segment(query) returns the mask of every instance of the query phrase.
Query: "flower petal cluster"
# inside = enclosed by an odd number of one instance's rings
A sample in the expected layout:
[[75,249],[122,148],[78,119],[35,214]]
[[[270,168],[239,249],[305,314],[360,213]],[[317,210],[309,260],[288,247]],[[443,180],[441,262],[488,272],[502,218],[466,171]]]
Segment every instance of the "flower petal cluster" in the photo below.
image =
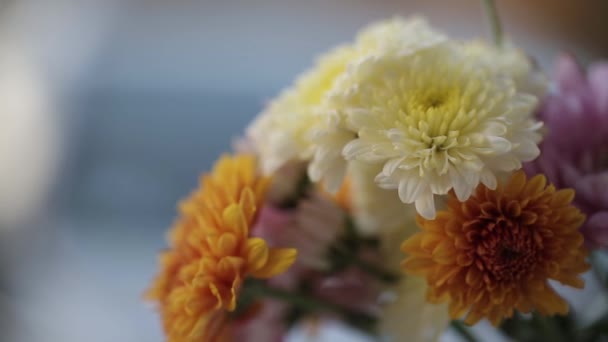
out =
[[294,249],[270,248],[264,239],[250,236],[250,229],[256,221],[256,214],[261,204],[269,179],[257,176],[255,157],[243,155],[221,157],[209,175],[205,175],[201,181],[201,187],[180,205],[180,216],[170,234],[171,248],[161,255],[161,271],[148,292],[148,298],[158,302],[168,341],[176,342],[191,341],[222,341],[228,334],[229,312],[235,310],[241,287],[246,277],[269,278],[285,271],[295,261],[296,253]]
[[330,191],[334,191],[338,189],[347,170],[347,162],[343,157],[343,149],[345,145],[357,137],[357,132],[347,124],[346,114],[340,107],[335,105],[343,94],[352,92],[357,85],[348,82],[348,76],[366,65],[371,60],[411,55],[416,53],[447,42],[447,37],[443,34],[432,29],[423,19],[417,18],[406,20],[399,18],[375,23],[360,32],[355,43],[355,48],[359,53],[357,59],[350,61],[346,70],[335,80],[332,88],[328,90],[327,95],[319,105],[315,113],[318,118],[310,129],[312,158],[308,169],[310,178],[314,181],[322,180]]
[[259,155],[262,169],[265,174],[271,174],[290,160],[307,160],[310,155],[310,138],[309,129],[319,119],[313,114],[327,91],[331,88],[336,77],[344,71],[348,62],[357,56],[352,46],[340,46],[322,56],[317,60],[316,65],[298,78],[293,86],[285,90],[275,99],[268,106],[254,121],[247,129],[247,135]]
[[599,62],[592,65],[586,73],[571,56],[563,55],[557,61],[555,75],[556,84],[553,90],[547,97],[539,113],[539,118],[545,122],[547,132],[541,147],[541,156],[533,162],[525,165],[526,172],[531,175],[542,173],[559,188],[568,187],[576,190],[574,204],[589,217],[581,229],[590,247],[608,247],[608,195],[606,191],[608,182],[608,62]]
[[454,319],[466,316],[465,323],[473,324],[485,317],[496,326],[502,319],[513,316],[514,309],[526,313],[535,310],[544,315],[566,314],[568,310],[567,302],[557,294],[547,281],[552,280],[580,289],[585,285],[579,274],[588,270],[589,266],[585,261],[587,252],[583,246],[583,238],[578,229],[586,218],[571,202],[575,194],[571,189],[557,191],[553,185],[547,185],[545,177],[540,174],[528,180],[523,171],[517,171],[504,185],[500,184],[494,191],[481,184],[473,196],[461,203],[454,194],[450,192],[447,210],[439,212],[436,219],[428,220],[419,216],[418,223],[422,230],[404,242],[401,249],[408,255],[402,265],[406,272],[426,278],[429,287],[427,298],[433,302],[449,302],[449,315]]
[[[315,152],[312,148],[313,142],[325,134],[317,132],[317,127],[332,127],[332,117],[318,112],[318,107],[328,95],[333,87],[336,79],[346,71],[349,65],[357,64],[360,60],[389,53],[394,54],[406,54],[439,43],[447,38],[431,29],[423,19],[404,20],[399,17],[389,20],[371,25],[360,32],[354,42],[340,46],[321,56],[312,68],[302,74],[293,85],[281,93],[255,120],[247,130],[247,134],[260,158],[262,168],[265,174],[270,174],[290,160],[309,160]],[[342,182],[338,179],[332,188],[337,189]],[[348,132],[347,138],[352,138],[352,133]]]
[[[536,132],[541,125],[530,117],[538,103],[534,96],[518,92],[512,79],[498,75],[484,64],[467,55],[458,45],[444,43],[407,55],[370,58],[352,68],[338,80],[337,88],[345,90],[333,94],[324,104],[326,113],[340,113],[343,124],[355,137],[346,144],[335,143],[329,148],[341,151],[346,160],[356,160],[371,164],[381,164],[383,169],[376,177],[376,183],[382,188],[398,190],[401,201],[415,204],[417,211],[426,218],[433,218],[435,214],[434,195],[444,195],[453,189],[460,200],[466,200],[480,182],[491,188],[496,187],[496,173],[520,169],[522,161],[529,161],[538,156],[540,135]],[[320,145],[328,140],[319,140]],[[319,148],[327,150],[327,146]]]

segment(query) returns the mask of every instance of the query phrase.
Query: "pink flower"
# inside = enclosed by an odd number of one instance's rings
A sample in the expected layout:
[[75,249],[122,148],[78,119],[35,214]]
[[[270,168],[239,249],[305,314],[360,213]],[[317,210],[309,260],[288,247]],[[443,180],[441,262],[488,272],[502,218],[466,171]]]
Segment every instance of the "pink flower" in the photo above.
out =
[[314,192],[306,198],[300,200],[295,209],[284,209],[269,205],[264,206],[261,210],[257,225],[253,230],[253,234],[264,238],[272,244],[297,248],[298,252],[298,257],[295,265],[317,270],[324,270],[329,267],[328,252],[330,247],[345,230],[347,213],[330,199],[319,193]]
[[235,322],[233,326],[233,332],[232,341],[256,342],[258,341],[279,342],[283,341],[288,329],[284,318],[287,313],[288,306],[285,303],[271,300],[264,300],[251,318],[245,318]]
[[539,113],[540,119],[544,121],[547,130],[547,134],[541,146],[540,158],[524,166],[528,174],[544,173],[551,182],[560,188],[573,188],[576,192],[574,203],[587,215],[587,220],[581,229],[589,246],[593,248],[608,248],[608,62],[602,62],[591,65],[586,74],[571,56],[564,55],[557,58],[555,79],[556,87],[547,97]]
[[[262,208],[252,234],[262,237],[272,245],[278,245],[298,248],[298,257],[294,265],[286,272],[274,278],[269,282],[272,286],[293,291],[303,288],[307,288],[307,294],[329,303],[338,305],[355,313],[377,316],[379,311],[378,300],[381,288],[375,278],[355,266],[347,266],[338,270],[333,270],[330,249],[337,244],[341,244],[346,230],[348,212],[326,194],[312,190],[308,195],[299,200],[295,208],[281,208],[268,204]],[[362,248],[359,257],[370,263],[381,265],[379,251],[373,248]],[[305,318],[324,318],[334,316],[331,314],[318,316],[317,314]]]

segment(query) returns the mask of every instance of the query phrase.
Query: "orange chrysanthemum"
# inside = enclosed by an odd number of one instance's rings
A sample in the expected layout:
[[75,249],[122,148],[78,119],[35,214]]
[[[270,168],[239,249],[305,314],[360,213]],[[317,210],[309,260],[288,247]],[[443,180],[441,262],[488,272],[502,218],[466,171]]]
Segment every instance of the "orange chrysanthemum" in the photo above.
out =
[[545,176],[536,176],[527,181],[523,172],[516,172],[505,185],[499,185],[496,190],[491,190],[482,185],[477,188],[475,194],[465,202],[460,203],[452,192],[449,196],[447,211],[440,212],[434,220],[428,220],[418,217],[418,224],[423,230],[402,243],[402,251],[409,254],[402,266],[409,273],[425,277],[429,286],[427,297],[431,302],[449,302],[449,314],[454,319],[467,315],[464,323],[473,324],[486,317],[496,326],[503,318],[511,317],[516,309],[524,313],[536,310],[543,315],[566,314],[569,306],[549,285],[548,280],[552,279],[576,288],[581,288],[585,285],[579,275],[590,267],[585,261],[586,252],[583,246],[583,238],[578,229],[585,217],[571,203],[575,193],[571,189],[556,191],[553,185],[546,186]]
[[160,256],[161,271],[146,296],[158,302],[167,338],[170,342],[201,341],[211,342],[224,340],[228,332],[229,312],[235,310],[241,286],[247,277],[268,278],[283,272],[294,262],[296,254],[294,249],[270,248],[263,239],[250,236],[250,228],[255,222],[257,210],[261,205],[269,180],[256,174],[256,162],[252,156],[223,156],[215,166],[211,174],[203,176],[200,188],[179,206],[180,215],[170,234],[171,248]]

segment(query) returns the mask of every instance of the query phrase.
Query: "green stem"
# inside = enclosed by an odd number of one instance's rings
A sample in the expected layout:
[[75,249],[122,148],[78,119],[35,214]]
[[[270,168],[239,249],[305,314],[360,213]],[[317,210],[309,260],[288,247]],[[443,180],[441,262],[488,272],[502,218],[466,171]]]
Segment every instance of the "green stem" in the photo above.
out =
[[477,342],[477,340],[474,336],[470,331],[469,328],[464,325],[461,321],[453,320],[452,320],[450,324],[453,329],[457,331],[460,335],[462,337],[467,341],[470,342]]
[[377,319],[365,313],[357,312],[336,304],[306,295],[268,286],[267,284],[261,281],[251,281],[246,283],[243,290],[258,298],[261,297],[272,298],[281,301],[308,312],[326,312],[333,313],[344,318],[348,322],[364,330],[372,332]]
[[276,299],[290,304],[301,309],[309,311],[325,311],[339,314],[343,314],[345,310],[341,307],[324,301],[321,301],[316,298],[297,293],[295,293],[282,289],[271,287],[262,282],[257,281],[255,282],[248,282],[245,287],[245,290],[259,297],[264,297]]
[[[381,268],[377,265],[361,258],[359,254],[362,241],[358,233],[352,218],[348,217],[347,218],[345,230],[346,236],[344,240],[333,245],[333,251],[336,253],[331,257],[339,259],[339,265],[352,265],[369,274],[381,281],[387,283],[395,283],[400,279],[399,275]],[[349,246],[348,241],[354,241],[356,242],[354,246]]]
[[567,341],[565,338],[560,326],[554,321],[552,317],[548,317],[542,316],[537,313],[533,313],[533,321],[537,326],[540,331],[542,331],[542,335],[546,337],[548,341],[556,342]]
[[492,30],[493,40],[496,46],[502,46],[503,40],[503,34],[502,27],[500,19],[495,2],[494,0],[483,0],[482,3],[488,19]]

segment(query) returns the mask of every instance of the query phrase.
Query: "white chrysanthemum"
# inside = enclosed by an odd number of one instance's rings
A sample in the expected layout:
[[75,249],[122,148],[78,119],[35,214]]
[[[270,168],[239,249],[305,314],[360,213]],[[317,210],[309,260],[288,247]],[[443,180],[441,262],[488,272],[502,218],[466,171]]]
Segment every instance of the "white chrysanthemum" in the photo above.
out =
[[495,72],[504,75],[513,79],[519,92],[528,93],[536,96],[540,98],[545,95],[548,87],[548,81],[543,73],[535,64],[533,60],[522,51],[509,42],[498,47],[479,40],[475,41],[467,42],[464,46],[465,53],[485,64]]
[[388,54],[395,55],[406,55],[438,44],[447,40],[447,36],[442,33],[435,30],[429,26],[425,19],[418,17],[407,19],[396,17],[391,19],[374,23],[366,27],[358,33],[355,44],[357,49],[363,54],[368,55],[384,56]]
[[310,147],[311,143],[309,129],[320,119],[314,115],[314,111],[333,84],[335,78],[343,72],[348,62],[353,59],[356,55],[352,47],[344,46],[334,49],[317,60],[316,66],[299,77],[293,87],[287,89],[262,112],[247,129],[247,136],[253,144],[254,149],[258,152],[264,174],[272,173],[286,162],[292,160],[308,160],[311,154]]
[[[356,57],[349,64],[347,69],[357,69],[359,64],[363,63],[367,60],[380,58],[406,56],[432,47],[447,42],[447,37],[443,34],[432,29],[424,19],[418,18],[407,20],[398,17],[373,24],[364,29],[359,33],[355,42]],[[337,190],[340,185],[345,174],[347,164],[342,155],[342,149],[344,145],[356,137],[356,133],[347,127],[343,112],[331,109],[322,104],[315,113],[318,118],[311,127],[310,134],[312,145],[313,157],[309,167],[309,176],[314,182],[323,180],[328,190],[333,191]],[[338,81],[346,75],[343,74],[335,80],[333,89],[325,97],[326,102],[333,102],[330,98],[341,95],[350,84]]]
[[383,170],[375,177],[379,187],[398,190],[399,196],[404,203],[415,203],[418,213],[429,219],[435,216],[434,194],[442,195],[453,189],[460,200],[466,200],[480,182],[493,189],[496,185],[495,172],[512,171],[521,167],[521,162],[534,159],[539,153],[537,144],[541,137],[536,131],[541,126],[530,117],[537,103],[535,96],[518,93],[512,79],[497,74],[472,58],[468,58],[459,47],[451,44],[443,44],[404,56],[369,59],[353,68],[339,80],[342,94],[333,96],[327,105],[327,110],[343,113],[349,129],[358,136],[343,147],[343,154],[346,159],[383,164]]

